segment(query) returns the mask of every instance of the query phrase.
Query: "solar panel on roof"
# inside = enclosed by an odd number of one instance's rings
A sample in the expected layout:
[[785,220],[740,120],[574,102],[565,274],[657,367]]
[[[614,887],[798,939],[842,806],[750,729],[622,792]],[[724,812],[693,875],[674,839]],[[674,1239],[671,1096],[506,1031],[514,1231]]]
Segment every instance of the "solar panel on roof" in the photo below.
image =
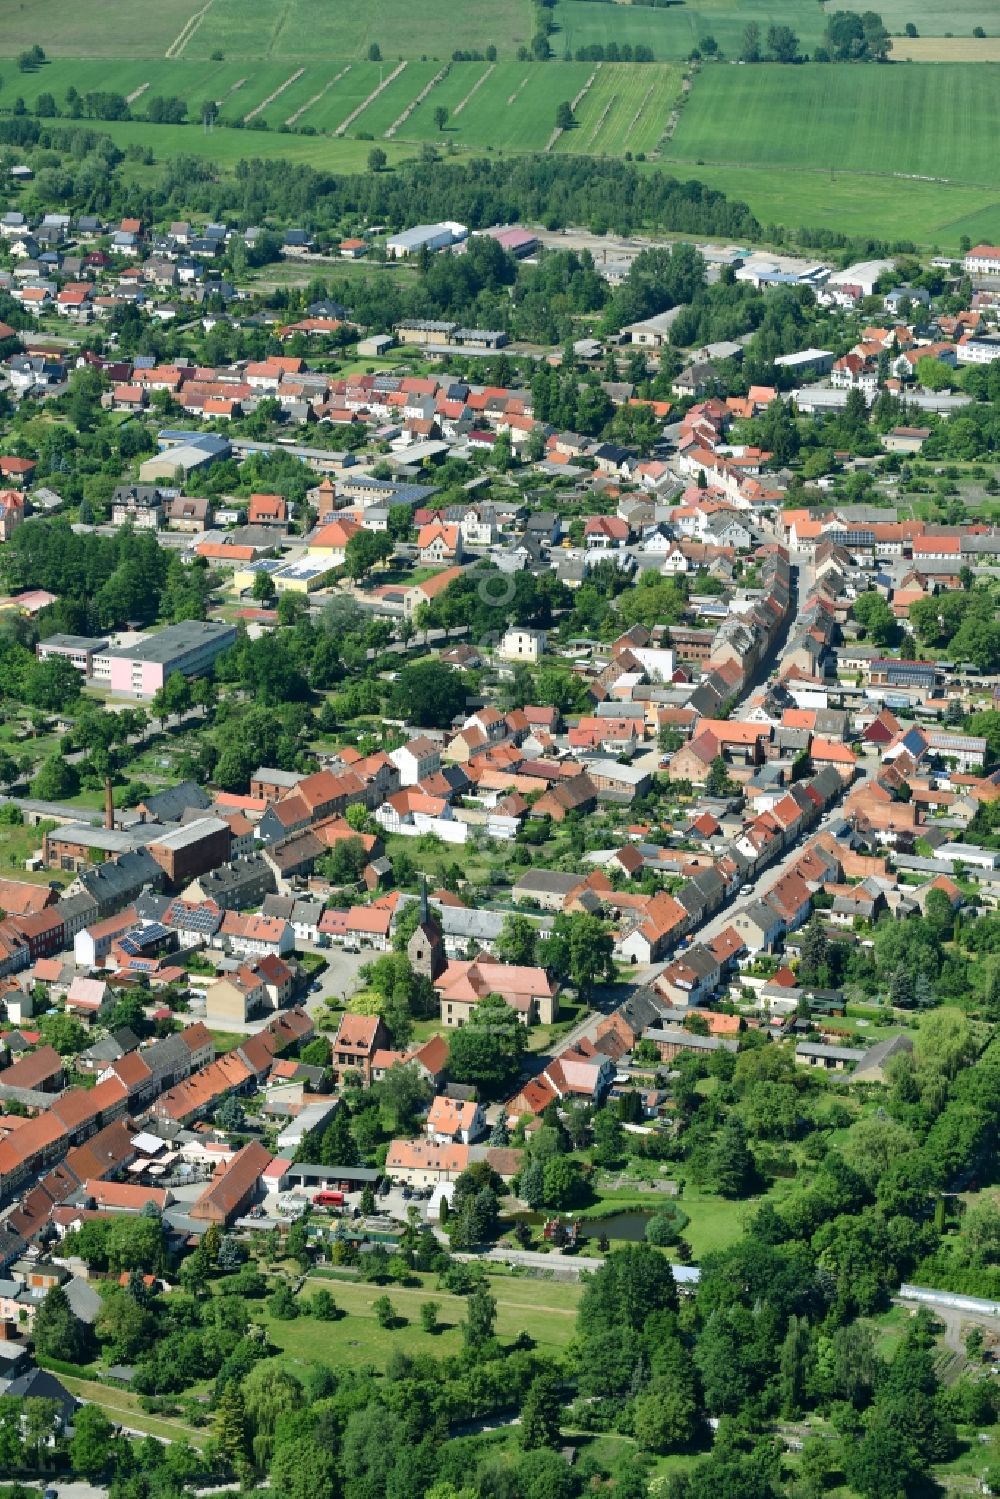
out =
[[140,932],[135,934],[136,939],[144,945],[169,938],[171,934],[168,928],[161,923],[155,922],[144,927]]

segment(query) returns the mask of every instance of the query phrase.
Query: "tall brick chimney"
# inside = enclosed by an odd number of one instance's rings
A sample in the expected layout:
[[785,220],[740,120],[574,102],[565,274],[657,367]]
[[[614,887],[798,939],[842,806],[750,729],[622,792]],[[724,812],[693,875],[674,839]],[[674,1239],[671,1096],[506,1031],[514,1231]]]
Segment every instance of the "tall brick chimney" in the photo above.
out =
[[113,793],[112,781],[109,775],[105,780],[105,812],[104,825],[106,829],[113,830],[115,825],[114,816]]

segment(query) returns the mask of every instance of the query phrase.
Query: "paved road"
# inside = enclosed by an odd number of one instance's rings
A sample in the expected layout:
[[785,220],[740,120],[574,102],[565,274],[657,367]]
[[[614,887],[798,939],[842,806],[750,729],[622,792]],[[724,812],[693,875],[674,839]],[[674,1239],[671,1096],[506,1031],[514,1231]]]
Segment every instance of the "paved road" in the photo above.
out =
[[[543,1253],[536,1251],[513,1249],[504,1247],[491,1249],[481,1253],[460,1253],[453,1255],[456,1259],[469,1262],[485,1261],[523,1267],[578,1279],[584,1272],[591,1273],[601,1268],[604,1263],[603,1257],[563,1254],[557,1251]],[[675,1264],[671,1267],[678,1284],[696,1285],[700,1277],[700,1269],[696,1266]]]

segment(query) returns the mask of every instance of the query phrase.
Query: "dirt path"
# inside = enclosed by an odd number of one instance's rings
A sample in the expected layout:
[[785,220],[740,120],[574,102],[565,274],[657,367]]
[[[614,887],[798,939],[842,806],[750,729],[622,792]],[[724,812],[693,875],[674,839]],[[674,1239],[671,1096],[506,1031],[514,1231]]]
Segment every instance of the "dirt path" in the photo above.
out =
[[148,81],[142,84],[126,96],[126,103],[130,106],[141,97],[144,92],[151,86]]

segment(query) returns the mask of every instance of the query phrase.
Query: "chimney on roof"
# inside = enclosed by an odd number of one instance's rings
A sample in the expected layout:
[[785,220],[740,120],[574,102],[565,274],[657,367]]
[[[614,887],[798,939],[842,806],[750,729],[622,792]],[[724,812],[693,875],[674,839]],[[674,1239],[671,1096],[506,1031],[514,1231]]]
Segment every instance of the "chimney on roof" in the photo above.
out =
[[104,825],[106,829],[113,830],[115,826],[112,781],[110,776],[105,778],[105,810]]

